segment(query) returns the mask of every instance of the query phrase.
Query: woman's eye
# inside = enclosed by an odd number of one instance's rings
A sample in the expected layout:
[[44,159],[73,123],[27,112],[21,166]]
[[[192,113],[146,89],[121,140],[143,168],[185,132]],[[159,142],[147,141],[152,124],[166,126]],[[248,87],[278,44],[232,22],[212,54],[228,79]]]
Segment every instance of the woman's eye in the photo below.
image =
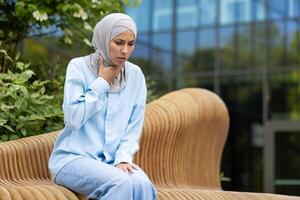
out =
[[133,46],[135,44],[133,43],[128,43],[129,46]]
[[122,45],[122,42],[120,41],[116,41],[114,42],[118,45]]

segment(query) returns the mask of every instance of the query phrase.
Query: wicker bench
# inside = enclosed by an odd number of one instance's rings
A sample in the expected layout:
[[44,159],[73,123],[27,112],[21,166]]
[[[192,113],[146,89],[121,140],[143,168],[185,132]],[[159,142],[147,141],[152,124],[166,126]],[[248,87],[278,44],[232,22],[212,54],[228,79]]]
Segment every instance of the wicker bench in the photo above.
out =
[[[157,187],[160,200],[167,200],[174,199],[178,200],[209,199],[213,200],[262,199],[300,199],[299,197],[269,194],[240,192],[222,191],[220,183],[220,161],[228,130],[229,120],[227,109],[221,99],[211,92],[201,89],[190,88],[172,92],[147,105],[140,152],[135,156],[135,162],[143,168]],[[63,187],[54,184],[51,179],[47,164],[55,140],[59,131],[3,143],[0,144],[0,200],[76,200],[85,198]]]

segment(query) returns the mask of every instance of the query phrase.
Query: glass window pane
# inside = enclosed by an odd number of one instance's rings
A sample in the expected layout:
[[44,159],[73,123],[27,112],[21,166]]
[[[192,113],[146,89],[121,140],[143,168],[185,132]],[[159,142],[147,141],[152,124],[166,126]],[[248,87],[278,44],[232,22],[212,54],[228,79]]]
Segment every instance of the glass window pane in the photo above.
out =
[[152,47],[155,49],[162,50],[171,51],[172,47],[172,37],[171,33],[155,33],[154,35],[153,33],[152,43]]
[[[230,114],[230,132],[228,136],[227,143],[225,150],[231,149],[229,156],[231,159],[231,171],[234,167],[234,172],[227,172],[227,176],[231,178],[231,183],[237,184],[241,191],[244,187],[244,189],[256,191],[261,190],[262,161],[261,163],[262,155],[261,148],[254,146],[251,139],[255,128],[257,125],[262,123],[262,103],[261,99],[262,93],[261,76],[241,76],[237,77],[223,77],[221,80],[220,94],[228,109]],[[228,166],[228,162],[223,164]],[[235,162],[238,158],[239,162]]]
[[154,0],[153,20],[153,30],[156,31],[163,30],[167,30],[172,28],[173,10],[173,0],[162,0],[164,1],[158,0]]
[[299,17],[300,15],[300,0],[290,0],[288,1],[289,5],[288,3],[288,8],[289,16],[292,17]]
[[265,32],[266,32],[265,24],[256,24],[255,28],[254,39],[253,37],[254,49],[254,65],[261,68],[261,67],[265,66],[266,62],[265,60],[266,56],[266,36]]
[[152,50],[151,60],[152,68],[152,73],[159,76],[160,77],[168,77],[172,75],[171,72],[172,72],[171,67],[172,67],[171,62],[172,64],[172,58],[171,54],[161,51],[156,50]]
[[288,13],[287,0],[267,0],[268,16],[271,19],[280,19],[286,17]]
[[150,9],[149,2],[151,1],[147,0],[143,0],[137,7],[130,7],[125,9],[125,12],[134,19],[137,25],[138,32],[145,32],[150,30],[150,21],[149,16],[150,18],[150,12],[149,7]]
[[179,31],[181,32],[177,32],[177,36],[176,40],[177,44],[177,54],[181,56],[190,56],[194,53],[196,46],[196,32],[194,31]]
[[179,83],[180,81],[179,88],[194,87],[202,88],[207,89],[213,91],[214,87],[213,85],[214,83],[213,77],[201,77],[194,76],[196,77],[182,76],[178,77],[180,78]]
[[251,2],[250,0],[246,0],[240,1],[242,0],[224,0],[220,1],[220,9],[221,13],[220,18],[220,23],[223,24],[233,23],[240,22],[249,22],[251,18]]
[[198,38],[199,36],[198,44],[197,44],[199,48],[215,48],[216,46],[216,29],[209,28],[211,29],[201,29],[198,34],[199,34]]
[[220,56],[220,69],[222,70],[226,70],[234,67],[235,63],[235,57],[234,57],[236,45],[235,38],[235,27],[229,26],[227,27],[222,27],[220,30],[220,50],[219,48]]
[[289,21],[288,24],[287,29],[288,39],[288,65],[295,66],[300,66],[300,27],[297,28],[297,23],[294,21]]
[[196,1],[197,0],[177,0],[177,6],[176,10],[177,20],[177,28],[195,27],[198,23],[198,13],[196,5],[195,7]]
[[131,57],[132,57],[136,59],[138,58],[149,59],[149,47],[148,47],[143,44],[136,43],[135,48]]
[[282,67],[286,65],[286,49],[285,38],[284,23],[280,22],[276,22],[278,23],[274,23],[270,24],[270,28],[269,30],[270,36],[267,38],[271,41],[269,43],[270,47],[269,49],[270,55],[269,60],[269,64],[271,68],[274,67]]
[[198,12],[200,15],[200,25],[211,25],[216,24],[217,20],[217,0],[199,0],[198,3]]
[[269,78],[270,82],[270,98],[269,103],[270,119],[285,119],[300,120],[300,106],[299,102],[300,96],[300,69],[296,69],[291,72],[278,71],[275,75],[275,73],[271,74]]
[[296,131],[294,132],[276,132],[275,135],[275,185],[275,189],[276,193],[282,194],[295,195],[300,195],[300,159],[299,155],[300,149],[300,131]]
[[203,29],[198,32],[199,35],[198,46],[197,52],[196,50],[195,55],[198,59],[197,65],[200,72],[201,71],[214,71],[215,62],[216,62],[215,58],[216,38],[216,30],[214,29]]
[[266,16],[265,10],[266,12],[265,5],[265,0],[256,0],[252,2],[253,4],[253,8],[254,20],[258,21],[262,21],[265,20]]
[[254,49],[252,34],[252,30],[250,25],[242,25],[244,26],[239,26],[238,30],[237,45],[237,50],[236,54],[237,60],[237,64],[236,68],[248,68],[248,69],[256,67],[252,65],[254,65],[253,56],[253,47]]

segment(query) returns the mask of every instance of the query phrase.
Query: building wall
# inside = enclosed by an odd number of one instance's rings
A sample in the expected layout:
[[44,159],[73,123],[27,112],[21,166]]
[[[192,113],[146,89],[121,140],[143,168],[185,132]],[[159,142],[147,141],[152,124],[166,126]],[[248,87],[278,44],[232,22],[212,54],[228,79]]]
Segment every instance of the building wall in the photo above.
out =
[[[155,80],[157,92],[164,93],[178,88],[189,87],[197,87],[206,88],[216,92],[225,102],[229,110],[231,119],[231,127],[222,162],[222,170],[225,176],[230,178],[229,182],[223,181],[223,189],[245,191],[263,191],[264,158],[263,154],[264,140],[264,129],[269,122],[275,121],[283,121],[300,120],[300,0],[154,0],[145,0],[136,8],[127,8],[126,12],[136,20],[139,32],[136,47],[132,60],[141,66],[144,72],[150,79]],[[292,132],[288,130],[274,133],[275,141],[274,147],[275,151],[274,180],[274,192],[300,195],[300,159],[296,152],[300,152],[300,129]],[[292,176],[287,173],[293,170]]]

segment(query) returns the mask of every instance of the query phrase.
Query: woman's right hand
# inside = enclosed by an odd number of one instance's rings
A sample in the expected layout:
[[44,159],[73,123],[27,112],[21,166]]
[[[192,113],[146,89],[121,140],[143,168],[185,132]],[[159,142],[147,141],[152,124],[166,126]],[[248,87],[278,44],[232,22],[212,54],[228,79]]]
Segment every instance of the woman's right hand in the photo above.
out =
[[121,70],[122,66],[113,66],[105,67],[104,64],[104,60],[101,55],[98,64],[99,62],[98,78],[99,76],[101,77],[107,81],[108,83],[112,83],[112,82],[119,74]]

